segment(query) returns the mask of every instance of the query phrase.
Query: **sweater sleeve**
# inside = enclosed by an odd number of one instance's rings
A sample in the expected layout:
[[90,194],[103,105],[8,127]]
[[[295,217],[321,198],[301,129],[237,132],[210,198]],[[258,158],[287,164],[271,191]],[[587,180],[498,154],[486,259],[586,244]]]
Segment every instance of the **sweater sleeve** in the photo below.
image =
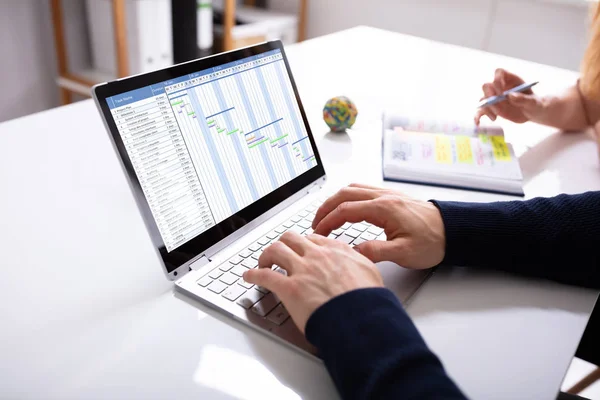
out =
[[597,248],[600,241],[600,192],[588,192],[577,195],[561,195],[551,198],[535,198],[530,200],[488,203],[472,203],[432,201],[440,210],[445,227],[446,239],[446,254],[442,264],[498,269],[526,275],[551,279],[559,282],[600,289],[600,253]]
[[378,288],[355,290],[332,299],[314,312],[308,320],[305,331],[307,339],[316,346],[333,380],[343,399],[464,399],[465,397],[445,372],[439,360],[428,348],[410,319],[395,296],[388,289]]

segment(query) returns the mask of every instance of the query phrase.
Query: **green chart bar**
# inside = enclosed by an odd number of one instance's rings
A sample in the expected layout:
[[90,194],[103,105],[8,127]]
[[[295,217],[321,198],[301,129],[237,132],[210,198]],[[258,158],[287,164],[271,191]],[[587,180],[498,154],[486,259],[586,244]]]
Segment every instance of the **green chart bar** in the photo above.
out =
[[215,122],[214,120],[209,120],[211,121],[207,121],[208,126],[209,125]]
[[269,138],[266,138],[248,147],[251,148],[252,148],[257,146],[269,140]]
[[195,114],[195,112],[191,111],[193,112],[190,112],[186,115],[189,115],[187,116]]
[[236,130],[233,130],[227,133],[227,135],[230,135],[235,133],[239,131],[239,129],[234,129]]
[[224,132],[226,129],[224,128],[220,128],[222,129],[218,129],[217,132],[220,133]]
[[288,136],[288,134],[284,134],[286,135],[283,135],[275,139],[270,141],[270,144],[272,144]]
[[173,106],[175,106],[183,103],[183,100],[180,100],[180,101],[173,103],[170,104]]

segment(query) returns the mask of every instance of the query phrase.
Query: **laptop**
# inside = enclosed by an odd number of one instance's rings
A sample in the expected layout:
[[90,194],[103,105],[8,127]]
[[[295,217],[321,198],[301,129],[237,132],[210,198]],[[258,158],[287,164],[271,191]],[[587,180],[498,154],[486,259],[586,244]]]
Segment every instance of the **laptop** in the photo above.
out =
[[[289,229],[303,235],[312,233],[311,224],[317,209],[322,202],[326,173],[307,119],[281,41],[272,41],[253,46],[98,85],[93,88],[93,95],[115,149],[167,278],[174,281],[176,290],[303,352],[314,355],[315,351],[296,327],[279,299],[265,288],[252,285],[241,279],[245,270],[258,267],[258,259],[263,250]],[[427,272],[405,270],[392,263],[378,263],[386,284],[405,303],[427,277]],[[341,226],[330,237],[352,245],[368,240],[386,240],[382,229],[363,222]]]

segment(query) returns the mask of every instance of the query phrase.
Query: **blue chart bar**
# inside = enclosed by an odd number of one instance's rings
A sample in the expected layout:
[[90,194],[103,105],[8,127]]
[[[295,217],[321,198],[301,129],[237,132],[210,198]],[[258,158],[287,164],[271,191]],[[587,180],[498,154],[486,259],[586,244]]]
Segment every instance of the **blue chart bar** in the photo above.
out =
[[245,134],[245,136],[246,136],[255,132],[278,122],[284,119],[282,118],[280,118],[272,122],[261,127],[255,129]]
[[[257,78],[265,101],[270,118],[277,118],[277,113],[275,110],[273,103],[274,103],[274,99],[268,89],[266,81],[264,77],[263,70],[262,68],[257,68],[255,72]],[[297,174],[292,163],[292,160],[288,152],[284,150],[283,154],[288,173],[291,180],[298,175]],[[277,134],[277,137],[282,137],[284,134],[282,128],[282,124],[275,125],[275,130]]]
[[211,118],[218,115],[232,110],[236,108],[234,107],[230,107],[230,108],[223,110],[211,115],[204,117],[207,119]]
[[[204,137],[209,151],[208,152],[214,165],[224,192],[226,196],[232,214],[236,212],[240,209],[237,204],[230,182],[227,178],[226,172],[219,154],[215,143],[206,123],[198,120],[197,122]],[[194,90],[188,90],[188,94],[197,115],[203,116],[203,112],[198,99],[197,95]]]
[[[252,126],[258,125],[257,120],[250,102],[248,94],[243,80],[239,74],[234,77],[234,79],[238,90],[241,94],[243,108],[246,112]],[[275,175],[273,165],[268,155],[264,146],[259,146],[263,162],[266,167],[271,184],[271,190],[273,190],[279,186],[277,178]]]
[[299,142],[309,137],[307,136],[304,137],[292,143],[292,145],[294,145]]

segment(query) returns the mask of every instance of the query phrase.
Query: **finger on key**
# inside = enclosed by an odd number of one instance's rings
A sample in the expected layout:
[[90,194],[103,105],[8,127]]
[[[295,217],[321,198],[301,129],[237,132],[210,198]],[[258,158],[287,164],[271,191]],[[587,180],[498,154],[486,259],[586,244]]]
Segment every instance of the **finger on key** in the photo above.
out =
[[265,249],[259,258],[259,268],[266,268],[270,269],[273,265],[277,265],[286,270],[289,274],[293,273],[293,266],[301,260],[300,256],[283,242],[281,241],[277,241]]
[[347,222],[352,222],[350,223],[365,221],[373,224],[377,226],[383,226],[384,222],[385,210],[382,210],[380,204],[377,200],[368,200],[364,201],[354,201],[342,203],[324,217],[317,226],[314,233],[324,236],[328,236],[331,231],[340,227]]
[[279,241],[284,243],[286,245],[297,254],[300,256],[304,256],[306,250],[309,245],[310,247],[310,242],[306,241],[306,239],[298,233],[290,231],[287,231],[280,237]]
[[353,187],[344,187],[328,199],[319,207],[312,224],[312,228],[315,229],[316,227],[323,218],[335,209],[341,204],[345,202],[355,201],[370,200],[379,197],[379,195],[376,190],[372,189]]
[[275,293],[285,292],[288,283],[287,277],[271,269],[252,269],[245,272],[243,276],[244,281],[263,287]]

